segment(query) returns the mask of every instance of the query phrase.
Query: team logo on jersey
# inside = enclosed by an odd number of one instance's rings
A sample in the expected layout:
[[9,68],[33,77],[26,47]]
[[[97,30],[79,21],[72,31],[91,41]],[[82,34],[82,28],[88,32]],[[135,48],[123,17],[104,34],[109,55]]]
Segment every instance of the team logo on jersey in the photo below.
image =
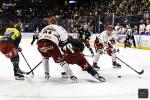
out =
[[40,48],[40,51],[45,52],[46,52],[53,49],[53,46],[47,46],[49,47],[44,47]]

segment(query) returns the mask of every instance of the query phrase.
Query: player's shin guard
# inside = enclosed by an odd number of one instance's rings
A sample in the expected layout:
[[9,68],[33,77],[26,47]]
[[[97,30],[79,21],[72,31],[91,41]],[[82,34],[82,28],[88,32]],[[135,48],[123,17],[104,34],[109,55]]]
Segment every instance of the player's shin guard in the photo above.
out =
[[16,80],[24,80],[24,76],[22,71],[20,70],[19,65],[19,57],[15,58],[14,57],[11,61],[14,67],[14,75]]
[[105,82],[105,78],[101,76],[99,76],[98,72],[93,68],[92,67],[88,69],[87,72],[93,76],[95,78],[102,82]]
[[77,77],[75,77],[71,69],[70,69],[68,64],[64,61],[61,63],[60,64],[64,70],[70,77],[71,80],[76,81],[77,81]]
[[49,72],[49,59],[47,58],[43,58],[42,60],[44,69],[45,75],[45,79],[47,79],[47,81],[50,77]]
[[100,54],[98,51],[94,57],[93,65],[93,69],[94,67],[97,71],[101,68],[98,66],[97,67],[97,63],[99,59],[101,54]]
[[112,60],[113,68],[121,68],[121,65],[120,64],[116,62],[116,54],[114,53],[112,53]]

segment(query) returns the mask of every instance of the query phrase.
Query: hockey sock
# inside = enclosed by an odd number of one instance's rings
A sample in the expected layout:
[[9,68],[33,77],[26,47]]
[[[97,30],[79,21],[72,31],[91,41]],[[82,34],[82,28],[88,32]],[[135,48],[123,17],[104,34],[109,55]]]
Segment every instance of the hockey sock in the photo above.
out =
[[19,68],[19,57],[17,57],[12,59],[11,60],[11,61],[14,67],[14,74],[15,76],[18,75],[22,77],[24,76],[22,75],[23,73]]
[[64,70],[70,77],[73,76],[74,76],[74,75],[71,69],[70,69],[68,64],[64,61],[65,62],[60,63],[60,64]]
[[12,59],[11,58],[12,65],[13,63],[14,68],[19,68],[19,57],[17,57]]
[[96,63],[97,63],[99,59],[101,54],[98,52],[97,52],[95,56],[94,55],[94,59],[93,62]]
[[44,58],[42,59],[44,70],[45,73],[49,73],[49,59],[48,58]]
[[93,76],[97,75],[95,74],[99,75],[97,71],[93,68],[92,67],[88,69],[87,72]]
[[116,54],[114,53],[112,53],[112,62],[116,62]]

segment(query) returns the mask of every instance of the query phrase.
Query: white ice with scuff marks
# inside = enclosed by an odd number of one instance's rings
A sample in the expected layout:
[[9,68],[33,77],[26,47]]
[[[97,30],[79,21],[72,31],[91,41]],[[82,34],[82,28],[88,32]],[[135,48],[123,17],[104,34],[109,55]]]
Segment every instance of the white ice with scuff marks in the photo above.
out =
[[[86,72],[83,72],[79,66],[75,65],[70,65],[70,66],[74,73],[78,78],[78,83],[74,83],[70,80],[65,79],[61,79],[61,75],[59,74],[63,71],[62,69],[59,65],[54,63],[54,62],[51,58],[50,61],[50,73],[51,77],[50,80],[45,80],[44,77],[44,73],[42,64],[34,70],[35,75],[33,79],[27,79],[23,81],[20,81],[14,80],[13,72],[13,68],[11,63],[9,59],[7,59],[4,55],[0,54],[0,100],[139,100],[138,97],[138,90],[139,88],[143,88],[150,89],[150,51],[136,49],[130,48],[120,48],[120,53],[117,54],[120,59],[121,59],[131,66],[135,69],[139,71],[142,69],[145,71],[143,75],[142,74],[140,79],[138,74],[137,74],[132,70],[120,62],[118,61],[122,66],[122,69],[112,69],[111,59],[108,55],[104,55],[100,57],[98,64],[101,68],[100,72],[98,73],[106,78],[106,82],[102,83],[95,79]],[[32,68],[38,63],[41,61],[41,56],[37,50],[36,45],[31,46],[30,44],[31,40],[30,38],[26,39],[22,39],[22,41],[20,45],[21,48],[22,46],[23,51],[22,51]],[[22,56],[20,54],[20,68],[25,71],[30,71]],[[93,60],[94,59],[90,57],[86,57],[88,61],[92,64]],[[88,49],[85,49],[84,53],[90,55]],[[119,75],[123,76],[120,78],[116,77]]]

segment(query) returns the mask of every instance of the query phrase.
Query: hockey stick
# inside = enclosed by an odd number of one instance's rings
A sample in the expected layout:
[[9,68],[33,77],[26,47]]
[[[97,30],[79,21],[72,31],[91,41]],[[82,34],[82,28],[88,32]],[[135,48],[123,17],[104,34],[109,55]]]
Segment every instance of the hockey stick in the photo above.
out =
[[28,75],[29,74],[32,72],[34,71],[32,70],[35,70],[42,62],[41,60],[35,67],[28,72],[24,73]]
[[117,56],[116,58],[127,66],[140,75],[144,73],[144,70],[143,69],[139,72],[126,63],[119,58]]
[[[23,53],[21,52],[20,52],[25,61],[28,66],[31,71],[32,69],[26,59]],[[32,70],[32,74],[34,77],[34,72]]]
[[89,57],[93,57],[95,56],[89,55],[84,54],[84,56]]

